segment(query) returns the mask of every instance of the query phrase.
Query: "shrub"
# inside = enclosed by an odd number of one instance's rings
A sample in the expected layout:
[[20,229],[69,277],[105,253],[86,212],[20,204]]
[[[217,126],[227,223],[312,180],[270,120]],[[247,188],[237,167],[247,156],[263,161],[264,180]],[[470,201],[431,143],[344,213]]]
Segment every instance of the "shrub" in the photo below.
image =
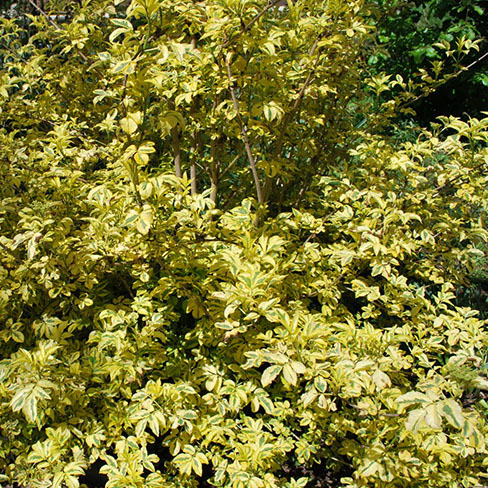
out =
[[0,309],[2,352],[0,364],[0,467],[3,479],[34,487],[76,487],[87,467],[101,461],[108,487],[189,487],[208,484],[225,487],[305,487],[309,470],[315,465],[334,474],[343,487],[471,486],[481,482],[485,468],[487,431],[483,397],[487,337],[485,325],[471,308],[456,306],[456,294],[485,240],[487,120],[443,118],[438,125],[398,147],[372,130],[386,116],[371,112],[371,124],[354,129],[359,103],[368,99],[367,84],[355,86],[362,65],[353,59],[367,30],[360,22],[365,11],[360,1],[347,7],[308,1],[280,12],[263,3],[133,2],[124,12],[103,2],[87,2],[67,25],[49,25],[44,17],[31,17],[30,38],[14,20],[2,20],[3,61],[0,122]]

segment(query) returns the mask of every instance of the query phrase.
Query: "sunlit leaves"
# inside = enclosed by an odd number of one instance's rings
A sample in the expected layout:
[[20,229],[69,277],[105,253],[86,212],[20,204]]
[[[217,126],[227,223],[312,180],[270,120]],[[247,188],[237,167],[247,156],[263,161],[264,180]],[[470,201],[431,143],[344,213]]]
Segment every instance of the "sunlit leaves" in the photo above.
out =
[[140,209],[134,209],[130,211],[125,218],[124,225],[130,226],[134,226],[141,234],[146,235],[150,230],[151,226],[153,222],[153,213],[152,209],[149,205],[145,205]]
[[36,383],[28,384],[22,387],[15,395],[10,402],[10,406],[12,411],[16,412],[21,410],[29,422],[38,423],[40,422],[40,418],[38,415],[38,404],[40,400],[47,400],[51,399],[49,392],[49,388],[52,384],[48,381],[40,380]]
[[173,461],[178,467],[180,471],[184,474],[189,475],[193,472],[198,476],[202,475],[203,464],[207,464],[208,460],[207,456],[201,452],[196,451],[194,447],[190,445],[186,445],[182,452],[175,457]]
[[445,400],[442,406],[442,412],[445,419],[454,427],[460,429],[463,425],[464,421],[464,417],[462,409],[458,402],[451,398],[446,400]]
[[119,36],[124,34],[133,30],[133,27],[131,23],[126,19],[111,19],[111,21],[117,28],[110,34],[109,39],[110,42],[114,42]]
[[135,133],[141,121],[141,112],[137,112],[131,113],[126,116],[120,120],[120,125],[123,131],[129,135],[131,135]]
[[271,121],[278,120],[278,121],[282,118],[283,114],[283,109],[274,101],[273,101],[268,104],[264,105],[263,110],[264,115],[266,119],[266,120]]
[[[8,77],[1,80],[8,94],[0,114],[0,337],[2,356],[0,367],[1,460],[21,487],[39,483],[74,488],[87,465],[101,458],[108,488],[189,486],[199,482],[234,488],[304,487],[308,480],[291,476],[324,461],[328,469],[352,475],[339,483],[354,487],[476,485],[486,457],[486,436],[481,388],[486,388],[483,345],[487,341],[485,328],[472,309],[458,306],[468,269],[484,258],[486,201],[486,121],[447,119],[398,147],[369,123],[380,116],[370,111],[361,91],[368,78],[360,65],[364,22],[361,3],[299,1],[280,11],[265,2],[132,1],[130,5],[87,4],[65,27],[79,47],[64,37],[69,33],[46,30],[32,41],[25,32],[28,54],[16,61],[0,46]],[[256,205],[249,167],[249,151],[268,199],[266,205]],[[381,96],[409,81],[381,76],[372,82]],[[70,56],[58,56],[57,41],[70,45]],[[181,164],[182,178],[175,177],[175,163]],[[224,73],[225,59],[230,63],[231,77]]]
[[442,419],[444,419],[453,427],[457,429],[461,429],[465,422],[465,417],[462,409],[458,402],[451,398],[445,399],[438,399],[434,391],[427,394],[412,391],[400,396],[396,401],[400,405],[420,404],[422,406],[410,411],[406,423],[407,430],[417,431],[426,426],[435,429],[440,429],[442,425]]
[[378,389],[378,390],[382,390],[386,387],[390,387],[391,385],[391,380],[388,375],[379,369],[377,369],[373,375],[372,378]]
[[148,163],[149,159],[149,155],[155,152],[154,144],[151,142],[142,145],[138,147],[135,151],[133,157],[135,161],[140,167],[144,166]]
[[281,372],[283,368],[279,365],[273,365],[265,369],[261,378],[261,382],[263,385],[265,387],[271,384]]

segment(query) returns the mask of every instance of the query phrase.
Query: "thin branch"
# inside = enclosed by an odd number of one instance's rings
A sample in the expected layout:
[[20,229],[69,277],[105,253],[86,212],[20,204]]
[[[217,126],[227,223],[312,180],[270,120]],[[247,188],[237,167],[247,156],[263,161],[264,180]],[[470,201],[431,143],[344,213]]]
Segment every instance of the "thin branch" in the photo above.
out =
[[51,18],[47,13],[42,10],[36,3],[31,0],[28,0],[30,4],[44,16],[48,22],[52,25],[58,30],[62,30]]
[[174,163],[175,173],[176,177],[180,178],[182,177],[181,160],[181,155],[180,140],[178,131],[177,126],[171,129],[172,140],[174,151]]
[[[305,92],[312,80],[320,60],[320,56],[317,56],[311,70],[308,74],[306,79],[303,84],[298,93],[298,95],[291,109],[285,116],[283,120],[282,127],[277,144],[276,155],[280,153],[282,148],[284,135],[286,131],[288,125],[296,114],[300,106],[304,96]],[[309,56],[313,56],[318,46],[319,39],[317,39],[312,46],[309,52]]]
[[218,186],[219,181],[220,157],[220,145],[217,145],[217,141],[212,139],[210,145],[210,167],[208,171],[210,177],[211,183],[211,198],[213,202],[217,202]]
[[[439,195],[443,190],[453,185],[460,180],[465,178],[469,175],[465,174],[459,174],[442,184],[443,185],[438,185],[434,190],[435,192],[433,196],[435,197]],[[480,169],[484,167],[486,163],[483,160],[482,162],[472,167],[469,171],[471,173]]]
[[[48,22],[58,30],[64,30],[59,26],[58,26],[50,16],[34,2],[32,0],[28,0],[30,4],[44,16]],[[78,53],[82,59],[86,62],[88,62],[88,58],[79,50],[78,49]]]
[[273,0],[269,2],[267,6],[260,11],[250,22],[243,27],[243,31],[245,32],[249,30],[262,16],[272,8],[278,4],[282,2],[282,0]]
[[[195,129],[192,133],[191,139],[192,149],[192,154],[190,170],[191,184],[191,195],[196,196],[198,192],[197,181],[197,172],[196,168],[197,154],[198,149],[201,144],[201,140],[200,133]],[[191,114],[192,116],[199,106],[199,99],[197,98],[195,102],[192,106]],[[191,44],[193,49],[196,49],[197,45],[196,35],[192,36]]]
[[128,75],[126,74],[124,75],[123,84],[123,90],[121,98],[121,102],[123,110],[124,116],[125,117],[127,117],[127,107],[125,103],[125,101],[127,89]]
[[469,70],[476,65],[481,62],[488,57],[488,51],[467,66],[461,68],[456,72],[442,80],[436,84],[434,84],[433,90],[425,92],[411,100],[399,106],[400,110],[408,107],[420,100],[428,96],[441,86],[454,79],[461,75],[463,73]]
[[236,164],[239,159],[243,154],[244,151],[240,151],[240,153],[236,155],[234,159],[231,162],[222,172],[220,176],[222,177]]
[[477,64],[481,62],[487,57],[488,57],[488,51],[485,53],[466,67],[460,69],[454,76],[458,76],[460,74],[465,71],[467,71]]
[[239,108],[239,106],[232,80],[232,76],[229,59],[226,55],[225,61],[229,83],[229,87],[235,111],[236,111],[237,118],[240,128],[245,148],[253,176],[256,189],[257,197],[259,204],[264,204],[263,196],[256,165],[255,159],[252,152],[247,133],[247,128],[243,121]]
[[132,156],[129,169],[129,174],[134,190],[135,197],[139,207],[143,207],[143,200],[139,190],[139,175],[137,163]]
[[[276,144],[276,148],[274,152],[274,160],[278,157],[282,150],[284,143],[285,134],[288,126],[297,114],[304,97],[306,90],[312,81],[318,66],[320,60],[320,56],[317,56],[313,65],[298,93],[297,97],[292,107],[283,118],[280,132]],[[272,178],[268,176],[266,179],[264,186],[264,197],[267,199],[271,190]],[[318,43],[321,37],[318,37],[310,49],[309,56],[313,56],[318,46]]]
[[198,134],[195,129],[192,134],[192,148],[193,152],[190,170],[191,184],[191,195],[196,196],[198,192],[197,183],[196,158],[197,159]]

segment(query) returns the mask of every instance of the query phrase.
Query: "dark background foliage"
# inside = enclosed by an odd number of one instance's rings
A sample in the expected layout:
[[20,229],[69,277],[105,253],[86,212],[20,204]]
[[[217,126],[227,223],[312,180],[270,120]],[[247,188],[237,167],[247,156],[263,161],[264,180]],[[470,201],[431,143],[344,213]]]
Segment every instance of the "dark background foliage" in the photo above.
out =
[[[457,76],[428,96],[417,101],[412,107],[417,112],[416,121],[423,125],[427,125],[441,115],[465,116],[480,117],[482,111],[488,109],[488,56],[484,57],[488,51],[488,43],[486,37],[488,30],[488,16],[486,10],[486,2],[479,0],[435,0],[395,1],[375,0],[378,18],[377,42],[383,46],[383,51],[369,57],[368,62],[373,70],[402,75],[406,79],[412,77],[420,68],[429,67],[433,61],[440,59],[440,53],[435,43],[444,40],[455,44],[456,39],[463,36],[471,40],[482,37],[479,51],[462,61],[464,66],[472,65],[468,70]],[[452,72],[456,70],[451,59]]]

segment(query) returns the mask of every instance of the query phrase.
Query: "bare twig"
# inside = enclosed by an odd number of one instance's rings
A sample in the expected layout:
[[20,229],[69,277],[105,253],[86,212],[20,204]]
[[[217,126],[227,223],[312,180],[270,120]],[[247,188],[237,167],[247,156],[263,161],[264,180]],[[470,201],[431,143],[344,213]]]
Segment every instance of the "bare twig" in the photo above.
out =
[[52,25],[58,30],[62,30],[53,20],[47,13],[42,10],[36,3],[31,0],[28,0],[30,4],[44,16],[48,22]]
[[477,64],[481,62],[487,57],[488,57],[488,51],[467,66],[463,68],[462,68],[453,76],[458,76],[456,75],[463,73],[461,72],[467,71],[473,67]]
[[[196,165],[198,150],[201,143],[200,133],[195,129],[192,133],[191,140],[192,138],[192,157],[190,169],[191,185],[191,195],[196,196],[198,192],[197,183],[197,174]],[[192,115],[198,108],[199,104],[199,100],[197,98],[192,107],[191,112]],[[191,42],[193,50],[197,48],[197,43],[196,36],[194,35]]]
[[197,181],[196,161],[197,157],[198,135],[195,129],[192,134],[192,146],[193,152],[190,170],[191,184],[191,195],[194,196],[198,194]]
[[125,118],[127,115],[127,107],[125,103],[125,101],[127,89],[128,75],[126,74],[124,75],[123,84],[123,89],[121,99],[121,103],[124,115]]
[[219,155],[220,151],[216,140],[212,139],[210,145],[210,167],[208,170],[211,182],[211,198],[213,202],[217,201],[218,186],[219,178]]

